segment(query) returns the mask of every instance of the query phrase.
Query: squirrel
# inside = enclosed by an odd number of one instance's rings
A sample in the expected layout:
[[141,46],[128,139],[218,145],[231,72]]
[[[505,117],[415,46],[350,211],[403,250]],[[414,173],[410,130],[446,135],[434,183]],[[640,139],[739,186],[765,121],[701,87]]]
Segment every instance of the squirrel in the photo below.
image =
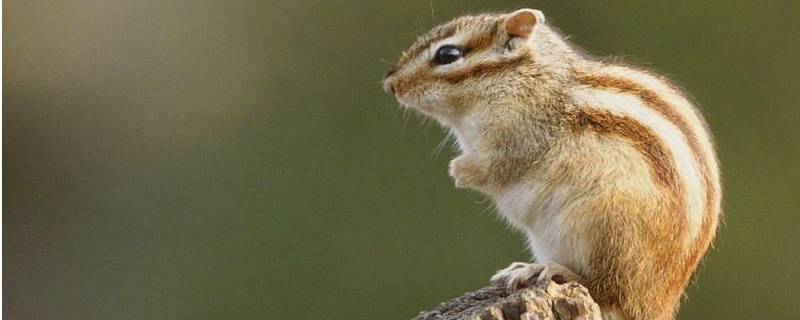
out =
[[492,282],[518,289],[537,281],[577,282],[585,286],[601,308],[604,319],[650,320],[674,318],[684,292],[715,236],[721,215],[721,188],[719,165],[708,124],[688,96],[663,76],[610,59],[597,59],[582,52],[546,21],[542,11],[522,8],[514,12],[462,16],[438,26],[418,38],[384,77],[382,87],[403,105],[435,119],[455,137],[461,154],[450,162],[449,172],[457,187],[477,190],[491,198],[503,218],[526,235],[536,263],[515,262],[492,277]]

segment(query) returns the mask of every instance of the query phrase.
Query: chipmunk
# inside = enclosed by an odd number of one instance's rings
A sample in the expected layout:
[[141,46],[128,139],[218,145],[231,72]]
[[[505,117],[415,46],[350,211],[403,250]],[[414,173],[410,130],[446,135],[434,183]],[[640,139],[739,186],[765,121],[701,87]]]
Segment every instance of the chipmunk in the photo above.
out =
[[474,189],[492,198],[500,214],[512,225],[525,233],[537,263],[514,263],[491,278],[493,282],[519,288],[537,280],[577,281],[587,287],[607,319],[673,319],[684,291],[715,236],[721,212],[721,192],[719,167],[708,125],[689,98],[662,76],[617,62],[591,58],[566,41],[560,33],[546,23],[544,14],[539,10],[523,9],[508,13],[463,16],[436,27],[416,40],[387,74],[382,86],[403,105],[434,118],[454,135],[462,154],[451,161],[449,171],[457,187]]

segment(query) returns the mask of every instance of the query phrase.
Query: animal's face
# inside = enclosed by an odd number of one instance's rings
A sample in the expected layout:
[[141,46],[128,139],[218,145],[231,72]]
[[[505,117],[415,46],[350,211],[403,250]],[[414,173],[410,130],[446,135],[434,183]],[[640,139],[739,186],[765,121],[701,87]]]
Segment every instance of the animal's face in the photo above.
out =
[[476,16],[464,16],[434,28],[415,42],[387,74],[383,81],[384,89],[395,96],[401,104],[432,116],[446,125],[455,123],[462,117],[492,99],[498,90],[508,84],[507,77],[512,76],[516,67],[529,61],[528,46],[528,39],[537,22],[542,22],[544,18],[540,11],[523,9],[510,14],[488,14]]

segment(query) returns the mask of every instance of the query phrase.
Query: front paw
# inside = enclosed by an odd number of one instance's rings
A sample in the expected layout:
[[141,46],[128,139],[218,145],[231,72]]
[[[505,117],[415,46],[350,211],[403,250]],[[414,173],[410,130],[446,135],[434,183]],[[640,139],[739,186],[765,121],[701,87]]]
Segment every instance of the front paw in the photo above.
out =
[[464,156],[457,157],[450,162],[449,173],[453,179],[456,187],[461,188],[470,188],[468,187],[477,188],[486,185],[488,182],[488,175],[480,164],[472,158],[468,158]]

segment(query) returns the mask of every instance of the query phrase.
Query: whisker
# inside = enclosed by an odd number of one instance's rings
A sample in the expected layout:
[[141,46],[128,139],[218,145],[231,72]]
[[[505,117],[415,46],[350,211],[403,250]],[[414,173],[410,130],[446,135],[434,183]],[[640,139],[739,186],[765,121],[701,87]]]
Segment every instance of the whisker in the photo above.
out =
[[[493,215],[497,213],[497,209],[495,205],[493,203],[488,197],[484,196],[482,201],[478,202],[482,204],[487,204],[486,206],[481,212],[482,215],[488,214],[492,214]],[[499,217],[501,215],[494,215]]]
[[402,114],[402,108],[400,108],[396,107],[395,109],[394,107],[394,114],[392,122],[393,121],[397,121],[397,119],[398,115]]
[[429,156],[430,156],[435,159],[439,157],[445,146],[450,142],[453,137],[451,133],[447,132],[445,136],[442,140],[431,152]]
[[403,108],[402,119],[402,131],[405,132],[406,132],[407,127],[408,123],[410,117],[408,108]]
[[429,0],[429,4],[431,16],[431,21],[434,22],[436,21],[434,10],[434,7],[433,0]]
[[418,114],[417,118],[422,126],[423,130],[429,130],[432,122],[429,117]]

